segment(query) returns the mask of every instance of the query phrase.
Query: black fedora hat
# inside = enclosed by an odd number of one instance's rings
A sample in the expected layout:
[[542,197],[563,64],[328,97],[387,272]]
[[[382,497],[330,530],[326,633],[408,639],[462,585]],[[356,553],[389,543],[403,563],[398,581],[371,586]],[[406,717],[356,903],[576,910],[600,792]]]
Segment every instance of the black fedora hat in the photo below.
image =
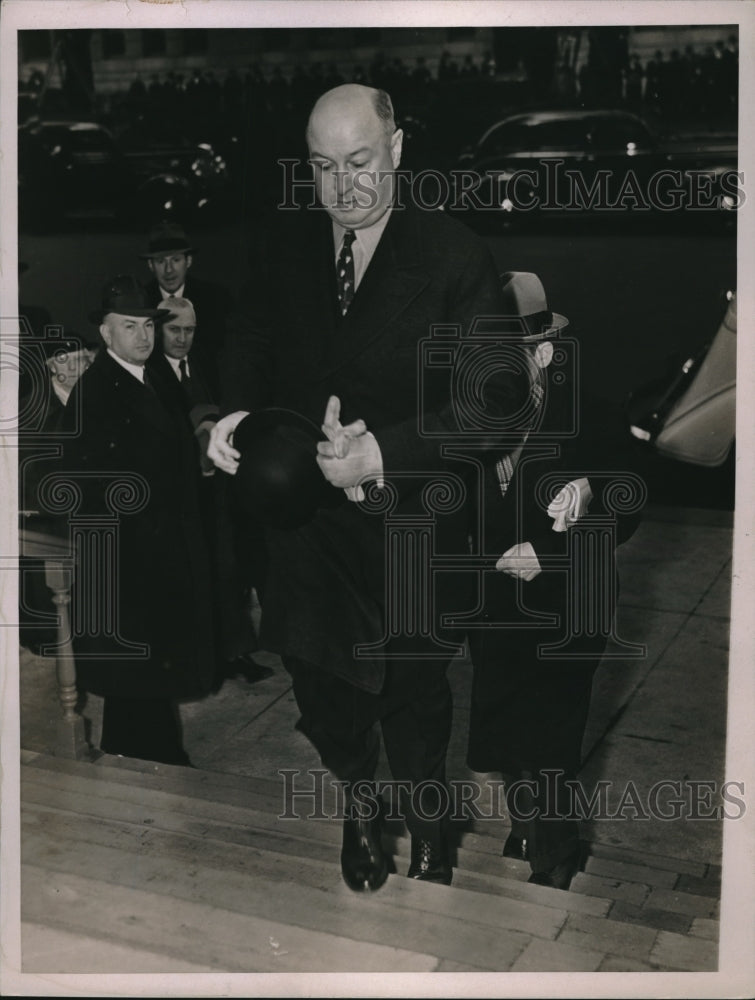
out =
[[238,503],[242,510],[262,526],[286,529],[301,527],[312,519],[319,508],[336,505],[344,499],[343,491],[335,488],[326,480],[316,461],[318,441],[325,439],[319,428],[304,416],[294,411],[282,408],[268,408],[250,414],[241,421],[234,431],[233,445],[241,454],[238,470],[233,480]]
[[159,310],[151,305],[145,290],[137,280],[130,275],[119,275],[107,281],[103,287],[101,307],[89,314],[90,321],[94,323],[101,323],[105,315],[109,313],[131,316],[165,320],[168,315],[165,310]]
[[143,259],[147,259],[161,257],[171,253],[177,253],[194,254],[196,249],[192,247],[184,230],[180,224],[165,220],[152,228],[148,236],[147,250],[138,255]]

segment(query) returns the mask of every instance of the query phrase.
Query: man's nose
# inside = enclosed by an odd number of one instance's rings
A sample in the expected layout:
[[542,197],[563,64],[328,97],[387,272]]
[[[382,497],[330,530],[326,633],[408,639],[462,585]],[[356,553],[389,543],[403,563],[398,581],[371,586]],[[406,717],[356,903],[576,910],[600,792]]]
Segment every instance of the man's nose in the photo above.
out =
[[335,182],[336,193],[339,195],[349,195],[353,189],[353,171],[345,170],[336,172],[334,180]]

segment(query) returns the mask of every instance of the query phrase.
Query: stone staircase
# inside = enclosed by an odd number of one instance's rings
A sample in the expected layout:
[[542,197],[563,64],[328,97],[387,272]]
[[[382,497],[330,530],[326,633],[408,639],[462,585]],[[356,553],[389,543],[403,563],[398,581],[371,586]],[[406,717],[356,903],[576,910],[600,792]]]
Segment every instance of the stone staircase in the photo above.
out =
[[714,971],[717,967],[720,867],[637,853],[594,842],[568,893],[528,884],[529,868],[525,863],[499,857],[505,831],[504,821],[481,821],[460,835],[453,886],[446,887],[406,880],[409,843],[402,830],[386,830],[398,871],[376,895],[353,894],[341,881],[339,857],[341,823],[338,819],[280,819],[285,809],[281,781],[167,766],[104,756],[94,763],[77,762],[24,750],[21,769],[21,901],[23,971],[31,973],[160,972],[290,972]]

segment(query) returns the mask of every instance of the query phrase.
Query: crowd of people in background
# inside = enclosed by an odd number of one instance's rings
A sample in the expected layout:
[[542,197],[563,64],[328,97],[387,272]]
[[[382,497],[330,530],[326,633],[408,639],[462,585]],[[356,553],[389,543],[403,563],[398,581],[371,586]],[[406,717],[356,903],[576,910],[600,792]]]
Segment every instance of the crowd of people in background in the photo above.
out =
[[577,75],[580,98],[587,103],[604,101],[607,95],[618,98],[632,110],[648,109],[670,117],[729,115],[737,111],[738,49],[735,37],[730,36],[726,43],[719,41],[714,46],[708,45],[701,51],[687,44],[682,52],[674,48],[668,56],[659,50],[643,63],[635,54],[623,65],[597,67],[588,60]]
[[[707,46],[686,45],[667,54],[658,49],[648,59],[591,45],[585,62],[567,53],[551,58],[522,57],[514,68],[499,66],[492,52],[456,56],[444,49],[436,60],[420,55],[410,59],[378,51],[369,63],[257,61],[245,69],[196,68],[185,71],[171,69],[145,77],[138,73],[120,91],[97,95],[99,117],[118,130],[139,123],[146,128],[173,129],[199,141],[212,129],[218,131],[238,130],[238,122],[253,118],[297,123],[320,94],[343,83],[360,83],[392,92],[400,116],[415,115],[432,129],[436,122],[448,128],[449,116],[463,108],[463,118],[474,120],[479,109],[535,106],[611,105],[639,112],[658,122],[699,119],[711,123],[736,123],[738,68],[738,43],[734,35]],[[38,70],[22,86],[27,93],[39,92],[44,82]]]
[[[129,86],[124,102],[132,113],[180,113],[182,104],[190,106],[194,114],[234,116],[247,105],[265,107],[273,114],[305,111],[319,94],[348,81],[383,88],[395,94],[397,104],[411,97],[413,104],[427,100],[438,86],[471,81],[492,84],[499,78],[497,63],[490,51],[477,58],[469,53],[457,59],[444,49],[434,67],[424,56],[417,56],[413,63],[398,56],[390,58],[380,51],[368,66],[339,67],[335,62],[296,63],[286,72],[277,64],[266,68],[256,63],[243,72],[231,66],[222,79],[215,71],[194,69],[189,76],[171,70],[162,76],[154,73],[146,83],[138,74]],[[623,63],[590,57],[578,69],[563,62],[556,63],[550,80],[543,81],[556,100],[576,100],[589,104],[611,99],[638,109],[644,107],[673,114],[683,111],[707,114],[737,107],[738,48],[735,36],[697,50],[691,44],[666,54],[659,50],[643,62],[637,54],[628,56]],[[504,74],[509,79],[525,78],[529,73],[520,62],[519,70]]]

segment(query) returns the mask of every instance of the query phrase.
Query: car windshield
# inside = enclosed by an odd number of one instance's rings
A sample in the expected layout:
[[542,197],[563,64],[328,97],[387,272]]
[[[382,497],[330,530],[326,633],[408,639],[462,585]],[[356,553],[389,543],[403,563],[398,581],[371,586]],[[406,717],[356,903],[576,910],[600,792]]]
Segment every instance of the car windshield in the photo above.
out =
[[484,154],[576,150],[584,150],[588,144],[588,121],[581,119],[569,119],[540,121],[529,119],[503,122],[488,133],[480,143],[479,151]]
[[586,151],[592,149],[625,151],[629,149],[648,147],[651,143],[650,135],[641,121],[630,117],[616,116],[536,120],[529,118],[503,122],[493,128],[480,142],[479,153],[485,155],[500,154]]

